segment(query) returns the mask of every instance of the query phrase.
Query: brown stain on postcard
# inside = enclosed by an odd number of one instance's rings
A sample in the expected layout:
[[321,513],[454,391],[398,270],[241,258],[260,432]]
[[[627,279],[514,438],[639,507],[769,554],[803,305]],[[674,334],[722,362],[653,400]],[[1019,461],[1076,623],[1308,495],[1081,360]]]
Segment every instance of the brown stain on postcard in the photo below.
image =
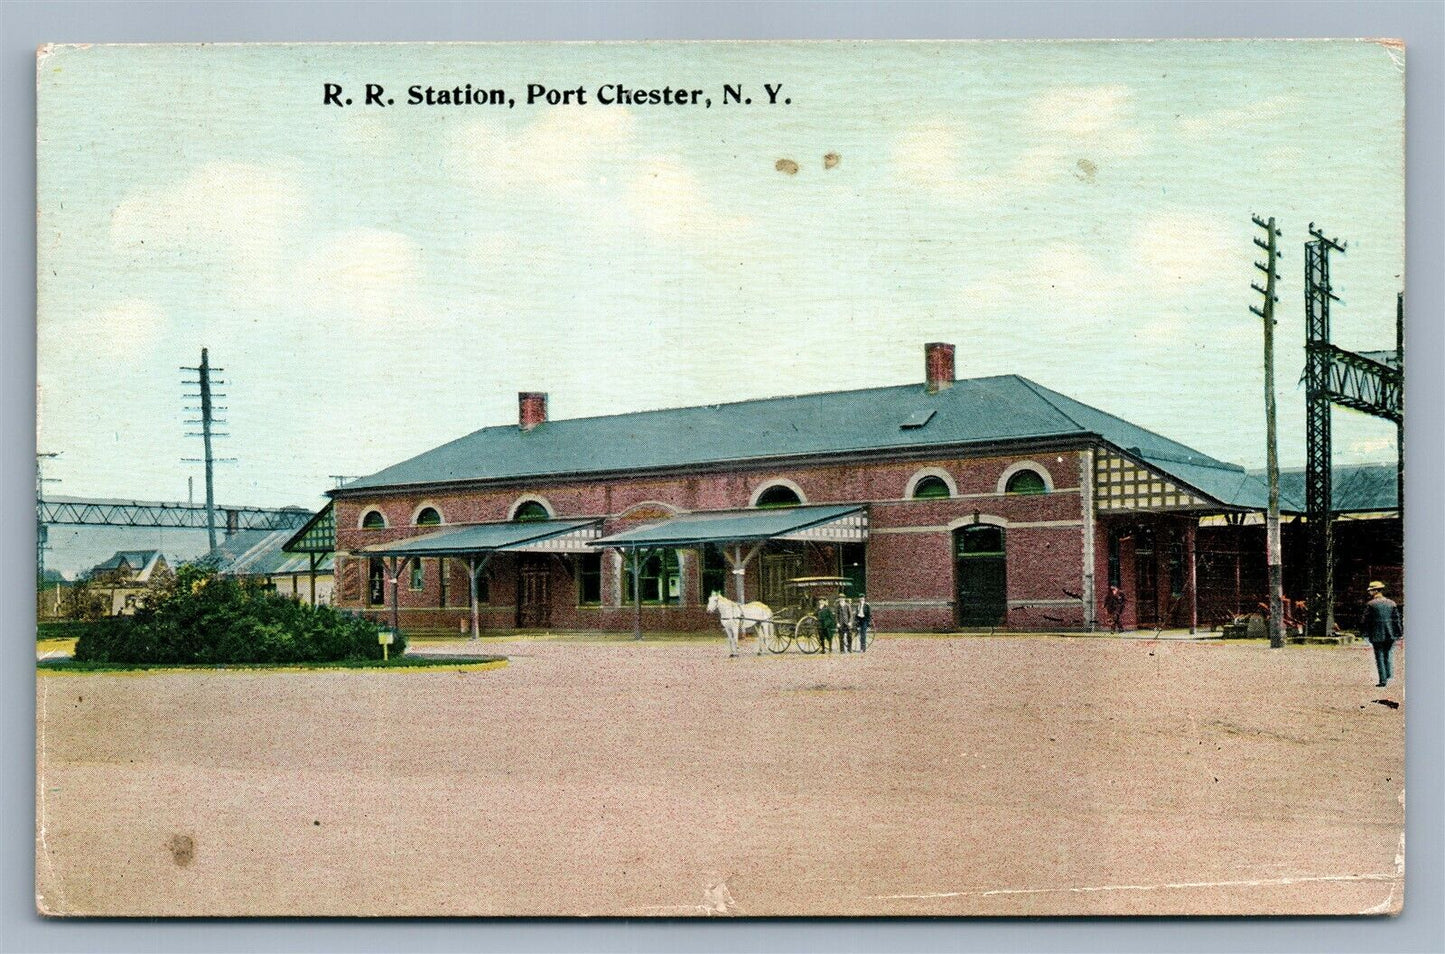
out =
[[195,856],[195,841],[190,835],[178,833],[171,836],[166,845],[176,865],[185,868],[191,864]]

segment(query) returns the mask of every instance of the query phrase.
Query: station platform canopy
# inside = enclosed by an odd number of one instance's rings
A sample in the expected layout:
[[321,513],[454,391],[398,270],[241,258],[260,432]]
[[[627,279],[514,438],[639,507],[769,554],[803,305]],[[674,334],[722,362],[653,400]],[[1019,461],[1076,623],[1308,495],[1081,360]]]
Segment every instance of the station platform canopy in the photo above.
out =
[[287,553],[332,554],[335,550],[336,529],[334,507],[334,502],[330,502],[315,514],[282,546],[282,550]]
[[365,546],[354,552],[360,556],[412,557],[457,557],[498,552],[583,553],[595,552],[586,546],[601,535],[602,520],[598,518],[506,522],[463,526],[396,541]]
[[666,547],[692,547],[707,544],[730,544],[782,540],[839,543],[865,542],[867,538],[868,517],[865,505],[803,505],[791,507],[699,512],[681,515],[665,521],[644,525],[590,541],[591,547],[609,547],[627,550]]

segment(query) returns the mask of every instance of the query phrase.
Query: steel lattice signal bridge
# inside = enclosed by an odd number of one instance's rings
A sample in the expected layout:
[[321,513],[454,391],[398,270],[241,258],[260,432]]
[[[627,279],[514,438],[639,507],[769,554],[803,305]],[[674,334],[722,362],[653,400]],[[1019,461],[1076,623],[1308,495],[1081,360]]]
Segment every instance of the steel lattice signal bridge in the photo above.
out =
[[[182,503],[87,499],[62,497],[37,500],[37,518],[42,525],[77,525],[208,529],[207,506]],[[243,530],[273,530],[299,528],[310,518],[312,512],[300,507],[274,508],[216,506],[225,516],[225,527],[228,532]]]

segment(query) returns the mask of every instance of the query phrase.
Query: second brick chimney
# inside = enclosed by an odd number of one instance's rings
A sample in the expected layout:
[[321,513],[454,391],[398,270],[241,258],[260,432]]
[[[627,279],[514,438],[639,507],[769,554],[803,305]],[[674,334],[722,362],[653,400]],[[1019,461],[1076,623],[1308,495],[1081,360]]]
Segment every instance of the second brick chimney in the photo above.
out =
[[925,344],[926,389],[930,394],[952,387],[955,380],[955,345],[947,343],[934,342]]
[[518,398],[519,414],[519,428],[523,431],[529,431],[547,421],[547,392],[519,392]]

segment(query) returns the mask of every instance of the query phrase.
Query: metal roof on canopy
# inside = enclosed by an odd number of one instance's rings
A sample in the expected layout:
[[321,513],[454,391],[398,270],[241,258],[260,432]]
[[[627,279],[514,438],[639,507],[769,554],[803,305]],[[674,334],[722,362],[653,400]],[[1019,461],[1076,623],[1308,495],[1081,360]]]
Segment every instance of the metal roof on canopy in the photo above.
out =
[[500,551],[519,552],[584,553],[594,552],[586,545],[601,535],[601,518],[588,518],[470,525],[448,529],[416,537],[362,547],[355,553],[365,556],[428,557],[462,556]]
[[868,526],[866,506],[856,505],[818,505],[760,509],[697,512],[613,534],[590,542],[590,546],[636,549],[761,541],[773,539],[842,543],[866,541]]

